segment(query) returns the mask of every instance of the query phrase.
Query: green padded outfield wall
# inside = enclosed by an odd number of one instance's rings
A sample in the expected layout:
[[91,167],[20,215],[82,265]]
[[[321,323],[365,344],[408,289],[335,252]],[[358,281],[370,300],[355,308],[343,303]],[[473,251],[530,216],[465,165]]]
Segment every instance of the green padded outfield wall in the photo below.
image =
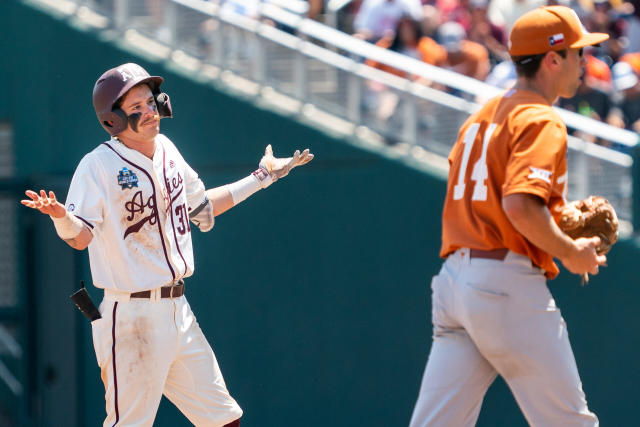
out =
[[[171,96],[176,118],[162,121],[163,131],[175,142],[209,188],[238,179],[252,171],[268,142],[280,155],[308,146],[317,156],[312,163],[218,218],[211,233],[194,232],[196,272],[187,285],[188,298],[218,358],[229,387],[245,411],[243,427],[407,426],[430,345],[429,279],[439,268],[440,213],[445,186],[441,177],[327,134],[211,85],[202,84],[159,63],[146,61],[96,34],[86,32],[17,0],[0,1],[0,23],[3,29],[0,48],[0,120],[14,124],[18,174],[38,188],[57,188],[64,196],[76,163],[106,136],[95,119],[90,96],[95,79],[106,69],[131,60],[166,78],[164,88]],[[589,403],[605,426],[634,425],[640,377],[636,356],[640,352],[638,310],[637,262],[640,252],[632,240],[620,242],[610,255],[609,266],[584,289],[578,279],[565,272],[550,285],[567,321]],[[48,220],[36,219],[40,230],[29,266],[36,278],[36,306],[56,320],[39,324],[38,355],[33,370],[47,379],[37,379],[34,400],[44,403],[35,415],[43,426],[100,426],[104,411],[103,389],[91,342],[90,328],[67,299],[80,277],[90,282],[87,255],[74,252],[58,240]],[[479,426],[526,426],[506,386],[498,380],[486,396]],[[163,400],[155,425],[165,427],[190,425],[170,404]],[[54,280],[45,277],[42,265],[61,265]],[[55,382],[65,385],[67,392],[53,392]],[[72,367],[56,366],[72,359]]]

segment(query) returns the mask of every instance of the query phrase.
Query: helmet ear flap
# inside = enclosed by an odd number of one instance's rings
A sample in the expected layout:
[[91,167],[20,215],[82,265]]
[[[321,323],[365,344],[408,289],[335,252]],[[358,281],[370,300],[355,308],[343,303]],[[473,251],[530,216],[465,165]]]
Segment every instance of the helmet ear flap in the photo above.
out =
[[169,96],[165,93],[158,93],[153,95],[154,96],[160,118],[172,117],[172,110]]
[[110,112],[105,112],[99,115],[100,122],[103,127],[110,135],[114,136],[120,133],[126,129],[128,120],[126,114],[121,109],[117,108]]

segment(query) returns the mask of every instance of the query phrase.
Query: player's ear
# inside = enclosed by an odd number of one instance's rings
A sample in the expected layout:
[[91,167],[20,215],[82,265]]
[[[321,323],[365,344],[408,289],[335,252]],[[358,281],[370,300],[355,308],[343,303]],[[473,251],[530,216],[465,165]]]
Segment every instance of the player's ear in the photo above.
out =
[[561,55],[554,51],[552,51],[547,53],[546,57],[549,57],[550,60],[552,65],[557,66],[561,64],[561,60],[563,59]]

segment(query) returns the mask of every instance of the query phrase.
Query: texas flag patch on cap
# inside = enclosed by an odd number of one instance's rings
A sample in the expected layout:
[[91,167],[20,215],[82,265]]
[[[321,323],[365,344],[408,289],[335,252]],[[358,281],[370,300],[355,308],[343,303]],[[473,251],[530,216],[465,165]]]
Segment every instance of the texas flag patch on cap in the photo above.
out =
[[558,33],[549,37],[549,42],[551,46],[556,46],[554,45],[560,44],[564,42],[564,36],[562,33]]

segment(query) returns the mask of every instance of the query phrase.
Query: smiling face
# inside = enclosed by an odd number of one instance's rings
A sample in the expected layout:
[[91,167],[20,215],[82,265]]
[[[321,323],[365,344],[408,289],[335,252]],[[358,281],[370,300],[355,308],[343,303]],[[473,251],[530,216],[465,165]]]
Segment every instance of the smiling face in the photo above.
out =
[[159,132],[159,128],[160,118],[158,114],[155,100],[152,92],[147,84],[141,84],[130,89],[122,99],[121,108],[130,119],[125,130],[118,135],[119,139],[145,143],[154,141]]

